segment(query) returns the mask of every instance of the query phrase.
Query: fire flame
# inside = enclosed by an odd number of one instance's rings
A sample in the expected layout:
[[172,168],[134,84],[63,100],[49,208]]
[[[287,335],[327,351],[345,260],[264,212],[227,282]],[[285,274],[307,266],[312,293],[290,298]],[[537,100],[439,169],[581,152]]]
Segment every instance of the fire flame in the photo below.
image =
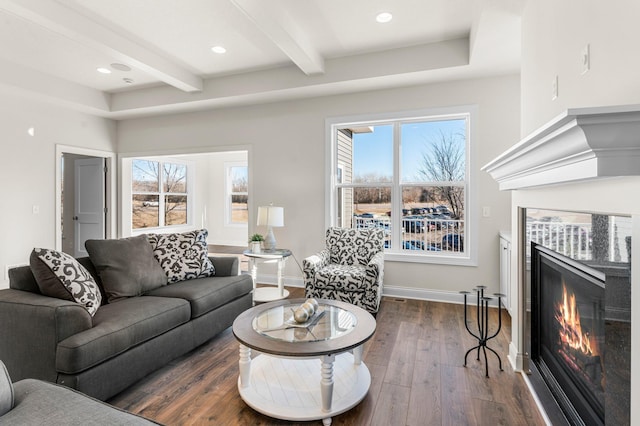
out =
[[564,282],[563,284],[563,294],[562,301],[556,305],[555,319],[560,325],[559,336],[562,343],[574,349],[579,350],[585,354],[590,355],[594,355],[595,351],[592,347],[589,333],[583,333],[581,328],[580,317],[576,304],[576,299],[575,294],[568,295]]

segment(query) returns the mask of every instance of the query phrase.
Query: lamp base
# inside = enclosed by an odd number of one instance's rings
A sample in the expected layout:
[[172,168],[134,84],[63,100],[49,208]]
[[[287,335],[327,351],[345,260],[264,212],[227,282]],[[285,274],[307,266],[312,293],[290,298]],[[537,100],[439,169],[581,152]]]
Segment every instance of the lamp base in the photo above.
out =
[[264,243],[264,248],[267,250],[274,250],[276,247],[276,241],[275,237],[273,233],[272,227],[268,227],[268,232],[265,238]]

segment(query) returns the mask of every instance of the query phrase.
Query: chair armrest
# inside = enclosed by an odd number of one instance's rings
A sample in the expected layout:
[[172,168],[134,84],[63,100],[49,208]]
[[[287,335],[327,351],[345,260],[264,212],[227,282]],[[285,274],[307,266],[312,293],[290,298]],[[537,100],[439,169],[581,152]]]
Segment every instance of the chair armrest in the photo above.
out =
[[215,269],[215,276],[233,276],[238,275],[239,271],[239,258],[236,256],[209,256],[209,258],[213,264]]
[[377,275],[383,272],[384,264],[384,253],[385,252],[381,251],[374,255],[366,266],[367,269],[371,270],[375,270],[376,274]]
[[328,249],[322,249],[321,251],[313,255],[303,259],[303,271],[307,271],[307,270],[315,272],[316,269],[326,266],[329,262],[330,254]]
[[55,365],[57,344],[66,338],[92,327],[92,319],[86,309],[77,303],[20,290],[10,289],[0,290],[0,357],[6,365],[14,381],[29,377],[55,382],[57,377]]
[[314,287],[316,271],[329,263],[330,255],[329,250],[326,248],[315,254],[304,259],[302,263],[303,273],[303,279],[305,286],[305,293],[307,297],[311,297],[313,294],[313,287]]

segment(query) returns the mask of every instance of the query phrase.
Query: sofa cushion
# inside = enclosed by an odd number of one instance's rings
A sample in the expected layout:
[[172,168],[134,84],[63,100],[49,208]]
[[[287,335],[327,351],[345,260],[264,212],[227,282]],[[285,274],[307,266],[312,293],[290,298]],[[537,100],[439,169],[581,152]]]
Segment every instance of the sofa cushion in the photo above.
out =
[[236,276],[205,278],[184,281],[159,288],[148,293],[145,295],[184,299],[189,302],[191,306],[191,318],[196,318],[246,294],[251,293],[253,286],[251,277],[246,275],[236,275]]
[[58,344],[56,358],[56,368],[60,373],[75,374],[101,363],[133,347],[151,339],[189,321],[190,317],[190,307],[188,302],[182,299],[144,296],[125,299],[101,307],[93,319],[93,327],[69,337]]
[[329,264],[324,267],[317,269],[315,277],[315,286],[318,288],[323,288],[341,290],[347,290],[350,292],[364,292],[368,286],[365,285],[366,275],[366,267],[359,265],[351,265]]
[[15,408],[0,419],[0,425],[40,426],[45,425],[64,425],[68,426],[105,425],[150,426],[159,424],[102,402],[67,387],[34,379],[25,379],[15,383]]
[[152,246],[154,255],[167,275],[169,283],[173,283],[191,279],[213,276],[216,273],[214,267],[208,257],[208,250],[207,241],[208,231],[203,229],[181,233],[161,234],[149,234],[148,239]]
[[136,237],[102,240],[86,240],[85,246],[100,278],[109,302],[129,297],[137,296],[147,291],[166,285],[167,277],[157,261],[154,257],[152,248],[145,234]]
[[94,279],[84,266],[71,256],[65,253],[48,249],[34,248],[30,256],[30,266],[41,293],[48,296],[66,300],[74,301],[80,304],[93,316],[101,305],[102,295]]
[[14,390],[11,379],[4,363],[0,360],[0,417],[11,410],[14,405]]

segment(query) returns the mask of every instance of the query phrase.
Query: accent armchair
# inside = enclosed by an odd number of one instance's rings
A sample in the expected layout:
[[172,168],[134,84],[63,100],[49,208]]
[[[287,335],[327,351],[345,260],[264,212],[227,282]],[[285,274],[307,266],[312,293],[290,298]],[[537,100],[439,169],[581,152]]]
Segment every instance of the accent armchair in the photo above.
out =
[[355,229],[331,227],[326,231],[326,247],[316,254],[303,259],[303,271],[306,297],[336,300],[351,303],[375,314],[378,310],[382,294],[384,262],[384,231],[374,229]]

